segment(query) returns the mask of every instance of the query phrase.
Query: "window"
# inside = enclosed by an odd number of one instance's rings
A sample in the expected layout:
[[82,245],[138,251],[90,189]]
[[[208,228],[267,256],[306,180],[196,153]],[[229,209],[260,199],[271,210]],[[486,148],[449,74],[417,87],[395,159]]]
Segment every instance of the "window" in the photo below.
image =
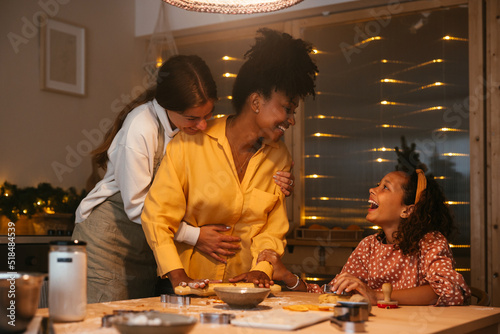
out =
[[[468,7],[464,6],[434,9],[413,10],[404,13],[401,6],[376,8],[293,21],[291,25],[278,25],[271,28],[289,32],[312,43],[317,51],[314,56],[320,72],[317,78],[317,95],[315,99],[307,98],[291,136],[288,132],[285,139],[296,163],[294,171],[298,183],[289,210],[292,227],[304,229],[320,225],[336,232],[355,226],[362,228],[363,233],[355,233],[357,239],[374,231],[365,218],[368,206],[368,190],[387,173],[394,170],[399,160],[394,148],[404,149],[403,139],[408,148],[415,144],[414,152],[436,178],[444,190],[455,216],[460,234],[453,241],[457,247],[453,250],[458,268],[469,281],[470,261],[470,217],[469,100]],[[261,25],[217,34],[204,33],[196,37],[194,42],[188,38],[178,40],[179,53],[198,54],[207,62],[216,80],[221,100],[216,107],[215,115],[232,113],[229,97],[234,79],[231,75],[237,73],[244,53],[253,43],[256,31]]]
[[457,7],[408,13],[398,13],[385,17],[377,15],[377,9],[372,9],[367,17],[340,23],[337,19],[328,24],[312,24],[304,28],[303,38],[313,43],[317,51],[315,56],[320,72],[317,79],[317,97],[306,101],[304,109],[303,138],[293,138],[303,143],[303,181],[304,193],[301,223],[306,228],[316,224],[337,229],[345,229],[352,225],[361,226],[368,234],[372,227],[364,218],[367,212],[369,191],[386,173],[394,170],[398,162],[397,147],[401,150],[415,146],[410,158],[418,157],[428,168],[443,188],[455,216],[460,234],[452,241],[458,246],[454,253],[461,271],[470,271],[470,181],[468,101],[469,90],[468,63],[468,7]]

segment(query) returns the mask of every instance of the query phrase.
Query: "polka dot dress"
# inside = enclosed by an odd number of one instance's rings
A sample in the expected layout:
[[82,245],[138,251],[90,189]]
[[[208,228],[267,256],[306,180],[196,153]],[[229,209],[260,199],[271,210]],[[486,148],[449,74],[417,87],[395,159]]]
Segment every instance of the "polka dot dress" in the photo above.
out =
[[462,276],[454,270],[454,260],[446,239],[440,232],[429,232],[421,239],[419,244],[420,252],[409,256],[403,254],[401,250],[396,249],[390,244],[384,244],[373,235],[367,237],[362,240],[349,258],[342,271],[349,273],[361,279],[372,289],[380,291],[383,283],[390,282],[393,286],[393,290],[405,289],[430,284],[438,298],[436,305],[462,305],[468,303],[471,292]]

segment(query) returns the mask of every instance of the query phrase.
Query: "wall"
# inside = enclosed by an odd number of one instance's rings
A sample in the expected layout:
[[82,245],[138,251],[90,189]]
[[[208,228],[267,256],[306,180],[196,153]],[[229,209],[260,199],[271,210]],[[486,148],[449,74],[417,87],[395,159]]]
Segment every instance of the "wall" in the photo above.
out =
[[[1,14],[0,29],[2,37],[0,41],[0,131],[1,138],[0,151],[0,184],[5,181],[21,186],[35,186],[41,182],[48,182],[55,186],[65,188],[73,186],[82,190],[91,171],[90,160],[86,154],[94,142],[100,141],[103,132],[98,125],[107,119],[112,120],[116,116],[112,111],[118,100],[131,94],[134,86],[140,85],[144,73],[141,69],[145,44],[137,39],[134,34],[135,8],[134,0],[39,0],[1,0],[0,5]],[[79,97],[40,90],[39,84],[39,35],[37,26],[33,25],[33,17],[44,12],[51,18],[84,27],[86,31],[86,78],[87,96]],[[8,38],[9,34],[24,41],[14,46]]]
[[[0,5],[1,14],[0,31],[3,37],[0,42],[0,133],[2,140],[0,147],[0,184],[6,181],[22,187],[33,186],[44,181],[61,188],[75,187],[82,190],[91,171],[90,158],[86,153],[101,140],[103,125],[114,119],[116,107],[142,87],[145,74],[142,67],[147,40],[135,37],[152,34],[157,18],[161,0],[41,0],[37,1],[23,0],[1,0]],[[36,19],[39,13],[45,13],[51,18],[84,27],[86,31],[86,80],[87,94],[84,98],[40,90],[39,83],[39,34]],[[185,11],[167,4],[169,18],[172,29],[177,30],[274,14],[235,15],[204,14]],[[316,1],[308,0],[284,11],[294,11],[337,3],[345,0],[328,0]],[[12,43],[8,36],[18,38],[16,43]]]

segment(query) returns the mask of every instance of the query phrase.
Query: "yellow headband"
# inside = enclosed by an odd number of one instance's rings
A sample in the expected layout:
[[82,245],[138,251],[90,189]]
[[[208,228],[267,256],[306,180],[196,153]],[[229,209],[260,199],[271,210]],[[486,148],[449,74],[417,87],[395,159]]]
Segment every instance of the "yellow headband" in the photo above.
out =
[[423,170],[419,169],[416,169],[416,172],[418,177],[416,195],[415,200],[415,204],[418,202],[421,196],[422,191],[426,189],[427,183],[427,181]]

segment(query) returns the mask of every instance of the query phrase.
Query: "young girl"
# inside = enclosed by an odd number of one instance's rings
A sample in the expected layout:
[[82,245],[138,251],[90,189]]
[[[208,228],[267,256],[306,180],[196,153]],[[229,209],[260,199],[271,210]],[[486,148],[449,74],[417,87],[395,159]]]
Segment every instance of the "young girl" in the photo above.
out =
[[[409,175],[401,171],[388,173],[375,188],[371,188],[369,200],[370,205],[366,219],[370,222],[381,227],[381,232],[364,238],[351,255],[338,276],[330,282],[334,291],[358,292],[375,304],[384,297],[381,291],[383,283],[391,283],[393,287],[392,299],[406,305],[462,305],[468,303],[470,296],[470,290],[462,276],[454,270],[454,260],[447,239],[455,228],[453,218],[445,202],[444,194],[432,176],[426,177],[420,168]],[[286,286],[299,290],[319,291],[318,286],[307,285],[285,269],[276,256],[266,250],[258,259],[271,262],[275,268],[274,278],[284,280]]]

